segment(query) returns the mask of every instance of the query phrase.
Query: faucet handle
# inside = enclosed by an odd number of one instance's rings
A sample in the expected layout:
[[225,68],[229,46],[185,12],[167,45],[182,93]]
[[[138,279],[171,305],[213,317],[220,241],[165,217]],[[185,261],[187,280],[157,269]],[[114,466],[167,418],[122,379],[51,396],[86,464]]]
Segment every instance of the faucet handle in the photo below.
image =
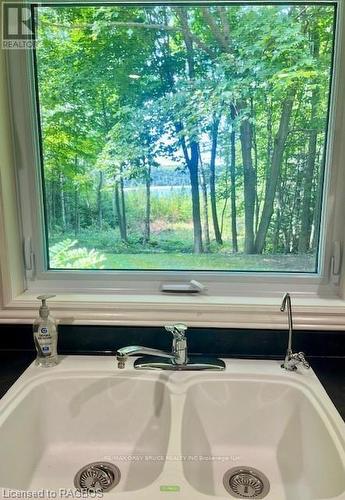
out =
[[175,339],[176,338],[181,339],[185,337],[185,333],[188,328],[185,324],[181,323],[175,323],[177,324],[169,325],[165,326],[165,330],[171,333]]
[[309,369],[310,365],[307,361],[303,352],[294,353],[290,352],[286,357],[284,362],[281,366],[287,370],[290,371],[296,371],[298,366],[301,364],[305,369]]
[[305,369],[309,369],[310,367],[310,365],[308,361],[306,360],[305,355],[303,352],[298,352],[296,356],[298,360],[302,365]]

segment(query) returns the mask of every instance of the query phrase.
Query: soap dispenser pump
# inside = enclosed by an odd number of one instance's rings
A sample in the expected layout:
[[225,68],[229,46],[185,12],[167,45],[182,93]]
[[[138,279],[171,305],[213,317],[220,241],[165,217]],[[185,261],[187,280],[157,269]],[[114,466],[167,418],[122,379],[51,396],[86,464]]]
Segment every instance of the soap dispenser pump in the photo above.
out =
[[51,315],[46,301],[50,298],[55,297],[55,295],[41,295],[37,297],[37,299],[43,301],[39,309],[39,317],[34,320],[33,327],[33,331],[35,346],[37,351],[36,366],[47,367],[55,366],[58,363],[57,348],[58,333],[56,320]]

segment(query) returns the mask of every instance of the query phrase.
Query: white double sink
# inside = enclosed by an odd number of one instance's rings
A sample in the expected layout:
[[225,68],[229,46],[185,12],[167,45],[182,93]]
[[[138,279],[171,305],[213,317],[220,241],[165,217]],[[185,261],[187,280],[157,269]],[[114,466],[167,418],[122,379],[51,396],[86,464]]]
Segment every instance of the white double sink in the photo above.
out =
[[152,500],[170,498],[189,500],[208,498],[233,499],[222,482],[227,470],[239,467],[260,470],[270,480],[266,500],[296,500],[345,499],[345,425],[312,370],[293,373],[283,371],[277,361],[228,360],[225,372],[189,372],[135,371],[131,362],[125,370],[118,370],[114,358],[97,356],[66,356],[55,368],[43,369],[31,365],[0,401],[0,491],[3,498],[15,491],[42,492],[46,497],[65,496],[75,493],[74,476],[84,465],[99,461],[114,463],[122,474],[117,487],[104,494],[105,499]]

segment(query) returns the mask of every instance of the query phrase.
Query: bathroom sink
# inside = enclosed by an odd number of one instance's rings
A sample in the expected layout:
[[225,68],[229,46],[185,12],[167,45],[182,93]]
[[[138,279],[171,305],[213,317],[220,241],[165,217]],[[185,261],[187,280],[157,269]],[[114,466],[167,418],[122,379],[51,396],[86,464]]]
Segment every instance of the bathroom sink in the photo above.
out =
[[124,370],[118,370],[113,357],[93,356],[66,356],[56,367],[47,369],[30,366],[0,401],[0,498],[14,498],[12,491],[41,492],[40,498],[76,498],[82,486],[105,486],[104,498],[111,500],[155,500],[169,498],[184,500],[251,498],[274,500],[345,500],[345,425],[312,370],[289,373],[282,370],[277,361],[227,360],[225,372],[179,372],[139,371],[134,369],[132,358]]

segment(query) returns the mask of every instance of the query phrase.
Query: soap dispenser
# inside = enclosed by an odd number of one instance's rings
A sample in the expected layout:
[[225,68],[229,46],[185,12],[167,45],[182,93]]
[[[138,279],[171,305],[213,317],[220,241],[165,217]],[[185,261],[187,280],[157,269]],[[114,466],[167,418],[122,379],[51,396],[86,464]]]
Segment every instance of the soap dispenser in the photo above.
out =
[[33,331],[35,346],[37,351],[36,364],[37,366],[46,367],[50,367],[54,366],[58,363],[57,348],[58,333],[56,320],[51,316],[46,301],[50,298],[54,297],[56,295],[41,295],[36,298],[42,302],[39,312],[39,317],[34,320],[33,327]]

